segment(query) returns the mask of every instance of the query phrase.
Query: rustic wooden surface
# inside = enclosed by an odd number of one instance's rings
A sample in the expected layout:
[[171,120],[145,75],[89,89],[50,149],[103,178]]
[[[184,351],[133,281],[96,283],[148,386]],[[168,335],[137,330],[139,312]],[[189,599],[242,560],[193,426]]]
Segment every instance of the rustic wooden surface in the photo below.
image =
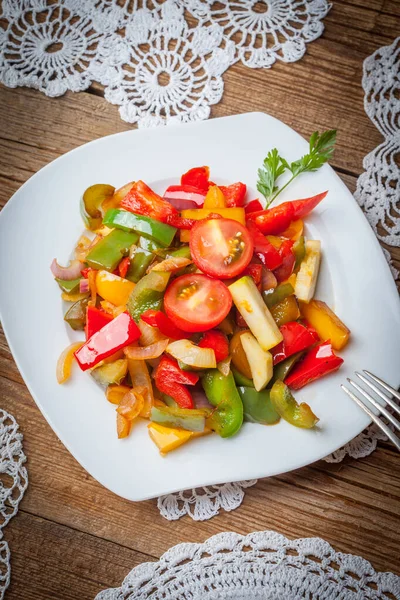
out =
[[[400,575],[400,541],[399,514],[400,488],[399,457],[389,444],[381,444],[372,455],[362,460],[347,459],[338,465],[318,463],[298,471],[261,481],[247,491],[243,506],[231,513],[223,513],[210,521],[195,523],[188,517],[176,522],[167,522],[159,514],[155,500],[134,504],[118,498],[95,481],[77,464],[46,423],[27,390],[12,358],[3,334],[0,339],[0,405],[15,416],[24,435],[24,448],[28,457],[29,487],[17,514],[5,531],[12,553],[12,582],[7,595],[8,600],[87,600],[103,588],[119,585],[132,567],[144,561],[154,561],[171,546],[181,542],[200,542],[218,532],[230,530],[245,534],[257,530],[272,529],[291,537],[322,536],[340,551],[363,555],[377,570],[392,571]],[[400,0],[335,0],[331,12],[325,20],[326,30],[321,38],[309,45],[306,57],[294,64],[277,64],[270,70],[255,71],[236,64],[225,76],[225,93],[221,103],[211,109],[213,117],[256,110],[265,111],[282,120],[307,137],[316,129],[338,128],[338,141],[333,165],[352,192],[362,169],[362,160],[382,139],[363,111],[362,61],[380,46],[390,44],[400,31]],[[77,95],[70,93],[59,99],[49,99],[34,90],[0,88],[0,205],[4,205],[13,193],[32,175],[57,156],[93,139],[131,128],[119,118],[118,109],[104,101],[99,86]],[[392,250],[396,266],[400,268],[400,252]]]

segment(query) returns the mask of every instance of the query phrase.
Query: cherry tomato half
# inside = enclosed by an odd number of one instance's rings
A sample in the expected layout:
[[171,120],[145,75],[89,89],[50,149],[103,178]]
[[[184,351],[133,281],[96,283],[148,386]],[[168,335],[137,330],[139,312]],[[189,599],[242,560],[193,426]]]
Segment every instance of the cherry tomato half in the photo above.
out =
[[237,276],[249,265],[253,255],[253,243],[247,228],[235,220],[222,218],[199,221],[191,230],[190,241],[190,249],[193,260],[197,267],[207,275],[218,278],[227,279]]
[[194,273],[180,276],[171,283],[164,294],[164,308],[168,316],[175,325],[186,332],[199,332],[214,328],[226,317],[232,307],[232,297],[227,287],[220,281],[210,278],[202,274]]

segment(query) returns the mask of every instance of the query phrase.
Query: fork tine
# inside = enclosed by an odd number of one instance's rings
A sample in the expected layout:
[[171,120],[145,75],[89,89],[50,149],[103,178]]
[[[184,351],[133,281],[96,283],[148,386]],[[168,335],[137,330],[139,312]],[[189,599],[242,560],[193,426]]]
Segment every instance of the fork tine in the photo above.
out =
[[347,388],[342,384],[341,387],[346,394],[362,408],[385,434],[389,438],[400,452],[400,440],[371,410],[356,396]]
[[396,412],[396,413],[400,415],[400,407],[396,404],[392,398],[389,398],[380,390],[372,383],[368,380],[361,374],[358,372],[354,373],[370,388]]
[[383,380],[366,370],[362,371],[366,374],[376,382],[381,385],[384,389],[390,393],[396,398],[400,401],[400,393],[385,382]]
[[388,412],[386,408],[380,404],[367,392],[356,383],[349,379],[346,380],[365,398],[376,408],[380,411],[382,415],[386,417],[392,424],[396,429],[400,431],[400,422],[389,412]]

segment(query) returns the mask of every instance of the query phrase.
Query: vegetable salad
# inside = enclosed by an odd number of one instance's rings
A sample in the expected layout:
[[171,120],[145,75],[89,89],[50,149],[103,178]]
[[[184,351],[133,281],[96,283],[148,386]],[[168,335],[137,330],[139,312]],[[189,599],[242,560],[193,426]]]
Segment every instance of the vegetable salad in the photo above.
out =
[[343,361],[336,353],[348,343],[350,331],[325,303],[314,298],[321,258],[321,242],[304,237],[303,220],[325,197],[327,192],[265,209],[259,200],[247,199],[246,184],[239,182],[225,187],[210,180],[209,167],[192,168],[161,197],[142,181],[131,182],[116,191],[111,185],[96,184],[85,190],[81,202],[81,211],[88,233],[81,236],[75,248],[75,259],[65,268],[54,260],[50,268],[68,306],[64,319],[73,329],[83,331],[85,339],[68,347],[61,355],[56,366],[59,384],[67,381],[74,363],[104,387],[107,400],[116,406],[116,426],[119,439],[134,435],[133,424],[138,418],[147,419],[150,436],[163,455],[197,437],[214,432],[224,438],[235,435],[246,421],[268,425],[277,423],[281,418],[298,427],[312,428],[319,419],[306,403],[298,404],[292,392],[340,368]]

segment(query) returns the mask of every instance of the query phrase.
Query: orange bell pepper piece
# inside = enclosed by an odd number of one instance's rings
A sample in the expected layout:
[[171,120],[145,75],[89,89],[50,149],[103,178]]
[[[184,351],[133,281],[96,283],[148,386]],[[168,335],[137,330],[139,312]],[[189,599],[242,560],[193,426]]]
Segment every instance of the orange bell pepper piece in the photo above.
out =
[[313,299],[308,303],[300,302],[300,309],[302,314],[305,318],[316,331],[323,341],[330,339],[332,347],[336,350],[340,350],[348,343],[349,337],[351,332],[343,322],[339,318],[328,306],[325,302]]
[[97,294],[107,301],[110,302],[116,306],[126,305],[129,297],[135,286],[134,283],[108,272],[108,271],[101,270],[97,272],[96,281]]
[[204,209],[223,208],[227,208],[227,204],[223,193],[218,186],[214,185],[209,188],[209,189],[206,195],[203,207]]

